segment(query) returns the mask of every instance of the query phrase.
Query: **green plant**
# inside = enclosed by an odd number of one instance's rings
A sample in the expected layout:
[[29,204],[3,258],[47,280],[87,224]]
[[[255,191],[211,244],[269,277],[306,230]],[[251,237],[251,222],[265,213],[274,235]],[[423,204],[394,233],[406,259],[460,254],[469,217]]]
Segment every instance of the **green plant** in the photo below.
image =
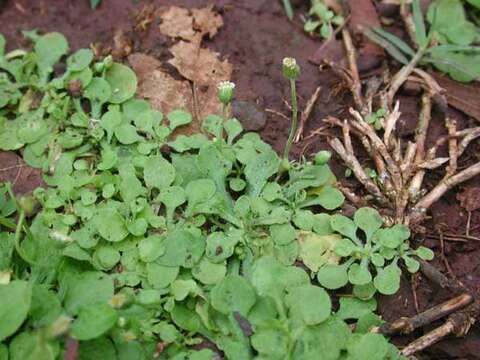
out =
[[[36,189],[32,196],[15,197],[8,183],[0,188],[0,324],[9,324],[0,328],[0,359],[20,360],[63,359],[67,350],[65,334],[79,341],[79,358],[126,359],[211,359],[216,355],[212,349],[194,350],[194,346],[208,339],[230,359],[310,359],[321,351],[332,359],[400,359],[398,352],[382,335],[367,332],[382,321],[374,315],[375,299],[341,298],[339,311],[333,311],[328,292],[310,279],[332,259],[342,261],[335,244],[344,243],[334,222],[339,217],[317,212],[338,209],[345,199],[335,185],[335,178],[327,164],[330,152],[320,152],[313,162],[294,162],[285,170],[276,152],[255,133],[244,133],[239,120],[210,114],[203,122],[203,133],[175,136],[175,130],[194,121],[192,115],[182,109],[163,114],[135,96],[136,78],[129,68],[108,58],[95,63],[91,51],[82,49],[67,57],[66,72],[55,77],[51,69],[67,51],[68,45],[62,34],[32,35],[34,51],[0,55],[0,67],[9,74],[0,89],[9,95],[0,109],[1,136],[0,149],[21,150],[28,165],[43,169],[46,187]],[[227,93],[219,93],[219,99],[227,106],[234,93],[230,84]],[[311,275],[295,265],[296,261],[303,261],[312,271]],[[412,254],[403,242],[395,254]],[[359,255],[368,253],[358,246],[346,258]],[[298,69],[285,74],[291,80],[295,80]],[[45,61],[46,46],[55,57]],[[357,323],[353,332],[346,323]]]
[[[342,215],[334,214],[329,219],[324,215],[323,238],[314,239],[312,243],[316,242],[317,250],[330,248],[329,252],[321,256],[315,255],[309,255],[309,252],[303,252],[310,257],[315,256],[312,262],[307,260],[306,265],[313,271],[318,271],[317,277],[321,285],[329,289],[338,289],[349,283],[354,284],[354,293],[361,298],[371,298],[377,290],[383,294],[390,295],[396,293],[400,284],[401,271],[399,267],[399,261],[402,260],[409,272],[414,273],[419,270],[420,264],[415,258],[417,256],[426,260],[432,260],[433,252],[423,246],[415,250],[409,248],[408,240],[410,236],[410,230],[404,225],[398,224],[388,228],[382,228],[383,220],[376,210],[365,207],[357,210],[352,220]],[[325,245],[325,239],[331,242],[331,246]],[[321,254],[321,251],[313,252],[312,253]],[[371,269],[375,269],[374,276]],[[338,232],[343,238],[337,235]]]
[[467,19],[463,5],[460,0],[439,0],[432,2],[428,10],[427,19],[430,25],[428,33],[420,7],[419,0],[413,0],[412,5],[415,40],[418,46],[418,50],[414,50],[400,38],[379,28],[373,28],[366,31],[368,37],[386,49],[389,54],[402,64],[411,62],[423,64],[431,64],[454,79],[459,81],[468,82],[480,77],[479,47],[471,45],[478,40],[478,28]]
[[330,38],[333,34],[334,26],[341,26],[344,22],[343,16],[339,14],[335,14],[335,12],[327,6],[327,4],[322,0],[311,0],[311,7],[309,11],[309,20],[308,18],[304,25],[304,30],[310,33],[318,31],[321,36],[326,39]]

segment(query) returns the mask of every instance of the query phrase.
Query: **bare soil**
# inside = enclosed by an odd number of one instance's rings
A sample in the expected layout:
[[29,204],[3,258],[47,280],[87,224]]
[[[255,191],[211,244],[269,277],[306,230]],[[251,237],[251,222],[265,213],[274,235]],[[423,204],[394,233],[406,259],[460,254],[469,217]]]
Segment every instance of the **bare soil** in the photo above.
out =
[[[266,109],[287,114],[288,87],[280,71],[281,61],[286,55],[295,57],[303,70],[298,82],[299,106],[303,108],[318,85],[323,89],[305,128],[305,139],[294,146],[292,157],[307,156],[329,147],[323,136],[308,136],[323,125],[322,120],[326,115],[345,116],[352,101],[341,81],[328,69],[321,69],[310,61],[321,45],[320,39],[310,37],[303,32],[300,20],[289,22],[279,0],[164,0],[146,1],[124,0],[104,0],[97,10],[91,11],[88,0],[0,0],[0,31],[6,36],[9,49],[28,46],[21,34],[21,30],[58,31],[68,37],[72,50],[100,43],[103,49],[117,50],[116,57],[122,57],[122,49],[115,46],[113,39],[115,34],[122,32],[132,50],[152,55],[161,60],[171,58],[168,48],[171,41],[158,31],[158,20],[153,19],[143,31],[134,29],[138,22],[134,15],[147,6],[157,7],[172,5],[187,7],[202,7],[212,3],[223,17],[225,25],[213,39],[205,42],[206,46],[220,53],[234,65],[233,81],[237,84],[236,99],[244,102],[238,109],[238,116],[244,115],[246,122],[261,119],[266,120],[249,125],[277,150],[281,151],[287,138],[289,125],[287,120]],[[468,215],[467,209],[471,210],[470,236],[480,237],[480,212],[476,209],[475,202],[480,208],[480,179],[474,179],[451,191],[433,206],[431,212],[432,218],[426,224],[426,234],[417,237],[417,241],[433,249],[437,255],[433,264],[447,273],[439,236],[440,232],[455,240],[444,240],[443,252],[451,268],[451,273],[477,293],[480,289],[480,240],[466,239],[465,234]],[[448,339],[432,347],[418,358],[422,359],[480,359],[480,330],[474,326],[466,338]],[[17,153],[0,153],[0,181],[13,181],[17,192],[27,192],[42,184],[40,172],[24,166]],[[401,289],[395,296],[380,298],[380,312],[387,321],[415,314],[411,276],[404,276]],[[419,96],[404,94],[400,97],[402,114],[398,131],[403,136],[410,136],[414,130],[419,110]],[[418,276],[416,290],[419,311],[425,310],[452,296],[431,286],[426,280]],[[382,53],[365,45],[362,62],[367,72],[382,60]],[[461,168],[480,160],[480,146],[473,144],[460,163]],[[443,126],[439,121],[432,121],[431,142],[441,134]],[[425,328],[408,337],[399,337],[394,339],[399,345],[405,344],[429,329]],[[459,111],[451,110],[459,120],[460,126],[465,127],[473,121]],[[340,179],[345,170],[337,159],[333,159],[333,168]],[[293,1],[298,11],[305,11],[307,2]],[[441,174],[432,173],[429,181],[438,180]],[[378,8],[384,14],[392,9]],[[172,76],[178,76],[172,67]]]

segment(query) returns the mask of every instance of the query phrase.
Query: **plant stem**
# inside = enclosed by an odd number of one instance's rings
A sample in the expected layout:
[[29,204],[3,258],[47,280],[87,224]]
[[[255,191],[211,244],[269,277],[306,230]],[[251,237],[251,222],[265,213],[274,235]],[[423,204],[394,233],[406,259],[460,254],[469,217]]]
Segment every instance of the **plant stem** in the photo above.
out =
[[227,122],[228,109],[228,105],[224,103],[222,103],[222,113],[223,123],[220,129],[220,133],[219,135],[220,139],[223,139],[224,135],[224,127],[226,120]]
[[294,14],[293,10],[290,0],[282,0],[283,2],[284,7],[286,14],[290,21],[291,19],[292,21]]
[[298,119],[298,110],[296,90],[296,84],[294,79],[290,79],[291,95],[292,118],[289,136],[284,150],[284,158],[288,160],[289,154],[294,137],[296,132]]

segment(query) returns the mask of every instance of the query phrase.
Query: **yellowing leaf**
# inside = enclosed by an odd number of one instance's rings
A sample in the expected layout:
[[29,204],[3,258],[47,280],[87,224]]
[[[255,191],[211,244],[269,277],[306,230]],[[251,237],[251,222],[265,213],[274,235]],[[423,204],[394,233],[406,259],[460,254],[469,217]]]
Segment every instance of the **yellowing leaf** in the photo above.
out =
[[300,247],[300,252],[299,257],[310,270],[317,272],[319,268],[325,264],[338,264],[340,258],[335,253],[335,244],[342,238],[338,235],[318,235],[312,232],[304,231],[299,232],[298,240]]

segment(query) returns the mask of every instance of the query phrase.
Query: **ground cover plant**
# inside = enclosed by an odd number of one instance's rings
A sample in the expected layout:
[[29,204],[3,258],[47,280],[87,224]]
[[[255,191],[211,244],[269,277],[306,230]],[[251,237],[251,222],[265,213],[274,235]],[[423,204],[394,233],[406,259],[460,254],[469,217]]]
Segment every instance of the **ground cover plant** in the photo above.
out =
[[[345,200],[327,163],[330,155],[322,151],[311,161],[290,162],[287,157],[295,129],[293,125],[282,158],[255,133],[244,132],[238,120],[228,116],[235,86],[227,81],[219,84],[218,99],[224,106],[223,114],[212,114],[204,120],[202,132],[186,136],[176,131],[192,122],[192,115],[180,109],[164,114],[151,108],[148,102],[135,98],[137,81],[132,69],[109,58],[96,59],[89,48],[70,54],[67,40],[59,33],[26,32],[34,50],[5,52],[5,40],[0,36],[1,99],[0,110],[0,149],[22,151],[26,163],[43,171],[46,186],[24,196],[15,196],[9,183],[0,186],[0,360],[60,359],[71,354],[73,344],[79,344],[78,359],[216,359],[314,359],[320,354],[326,359],[399,359],[403,357],[384,335],[369,331],[383,322],[374,312],[376,308],[375,291],[389,295],[397,291],[402,263],[413,273],[420,267],[413,256],[430,259],[432,255],[428,248],[410,249],[408,227],[385,227],[379,213],[368,207],[358,209],[352,220],[335,212]],[[293,58],[283,61],[283,71],[291,86],[293,123],[297,117],[295,81],[300,69]],[[326,289],[343,288],[344,295],[333,301]],[[65,72],[53,71],[65,55]]]

